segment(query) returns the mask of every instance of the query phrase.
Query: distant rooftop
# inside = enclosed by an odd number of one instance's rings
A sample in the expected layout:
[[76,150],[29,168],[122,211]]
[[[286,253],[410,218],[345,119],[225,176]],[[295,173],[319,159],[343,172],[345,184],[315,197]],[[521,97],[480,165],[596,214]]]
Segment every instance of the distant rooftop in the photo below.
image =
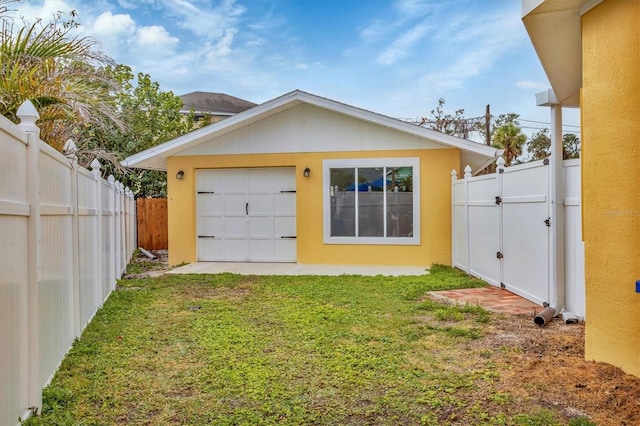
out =
[[214,115],[233,115],[244,111],[257,105],[258,104],[222,93],[216,93],[195,91],[181,96],[180,97],[184,105],[182,110],[186,112],[192,109],[198,114],[206,113]]

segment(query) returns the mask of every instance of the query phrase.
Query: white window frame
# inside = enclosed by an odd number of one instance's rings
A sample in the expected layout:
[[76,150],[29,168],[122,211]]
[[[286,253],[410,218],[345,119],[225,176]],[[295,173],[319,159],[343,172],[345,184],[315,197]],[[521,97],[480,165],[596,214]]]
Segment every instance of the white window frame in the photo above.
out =
[[[325,244],[379,245],[420,245],[420,159],[416,157],[401,157],[398,158],[341,159],[323,160],[323,235]],[[373,168],[376,167],[412,167],[413,173],[412,185],[413,193],[413,235],[409,237],[377,237],[363,236],[357,237],[331,236],[331,213],[330,182],[331,176],[330,169],[339,168]],[[356,186],[356,206],[358,193]]]

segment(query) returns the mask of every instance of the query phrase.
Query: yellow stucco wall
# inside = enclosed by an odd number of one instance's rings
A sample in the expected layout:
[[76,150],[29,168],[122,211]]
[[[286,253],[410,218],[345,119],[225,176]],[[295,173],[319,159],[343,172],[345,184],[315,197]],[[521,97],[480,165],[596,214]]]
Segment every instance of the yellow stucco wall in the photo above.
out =
[[583,222],[585,247],[586,305],[586,358],[613,364],[634,375],[640,375],[640,294],[635,293],[635,281],[640,279],[640,35],[640,3],[636,0],[617,0],[602,2],[582,16],[583,52],[582,129]]
[[[195,178],[197,169],[219,168],[280,167],[296,167],[297,211],[297,262],[309,264],[372,264],[428,266],[434,263],[451,264],[451,224],[450,171],[460,167],[460,152],[456,149],[426,150],[302,153],[245,155],[187,156],[172,157],[168,159],[168,191],[169,263],[173,265],[197,261],[196,244],[196,223]],[[327,159],[360,158],[385,158],[420,157],[420,177],[421,245],[347,245],[323,244],[323,192],[322,160]],[[312,171],[310,177],[304,178],[301,171],[308,166]],[[183,180],[176,180],[176,173],[179,169],[185,172]]]

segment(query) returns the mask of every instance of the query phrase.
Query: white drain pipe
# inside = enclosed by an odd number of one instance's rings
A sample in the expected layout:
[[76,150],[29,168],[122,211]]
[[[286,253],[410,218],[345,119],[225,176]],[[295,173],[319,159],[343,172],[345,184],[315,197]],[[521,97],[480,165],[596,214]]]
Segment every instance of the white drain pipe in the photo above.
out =
[[577,316],[569,312],[562,312],[565,308],[565,240],[564,211],[564,178],[563,155],[562,112],[562,106],[558,101],[553,91],[549,90],[536,94],[537,106],[550,106],[551,117],[550,182],[550,196],[551,204],[550,208],[549,269],[549,301],[544,310],[535,316],[534,321],[537,325],[543,326],[554,317],[562,313],[566,323],[576,322]]

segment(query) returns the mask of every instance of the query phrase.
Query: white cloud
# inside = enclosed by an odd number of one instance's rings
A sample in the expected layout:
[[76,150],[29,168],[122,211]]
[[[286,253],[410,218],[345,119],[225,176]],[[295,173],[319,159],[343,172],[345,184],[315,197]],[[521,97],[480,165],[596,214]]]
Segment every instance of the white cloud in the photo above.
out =
[[141,47],[160,47],[164,49],[171,49],[179,43],[179,39],[169,34],[164,27],[155,25],[153,26],[139,27],[136,33],[136,44]]
[[[444,25],[433,32],[439,35],[433,42],[446,54],[447,62],[439,61],[440,68],[427,73],[421,80],[422,86],[442,91],[450,89],[459,89],[464,87],[467,80],[489,71],[499,61],[521,42],[524,37],[524,31],[512,10],[485,16],[468,16],[462,15],[455,17]],[[499,70],[493,71],[496,75]]]
[[234,0],[224,0],[216,7],[212,9],[208,8],[198,8],[193,0],[189,1],[185,0],[162,0],[164,6],[168,12],[177,18],[177,25],[191,32],[196,35],[205,37],[209,40],[224,36],[227,30],[233,28],[237,25],[238,20],[246,11],[246,7],[236,5]]
[[216,42],[211,48],[208,56],[212,59],[219,59],[230,55],[234,37],[238,30],[232,29],[228,29],[223,37]]
[[377,57],[377,62],[383,65],[390,65],[396,62],[403,57],[407,56],[417,43],[421,41],[431,28],[428,24],[422,23],[405,32],[391,44],[392,45]]
[[77,9],[68,2],[63,0],[57,1],[44,1],[41,5],[36,2],[21,2],[14,5],[10,4],[6,6],[9,10],[7,14],[9,16],[23,18],[29,23],[33,23],[40,19],[46,22],[54,19],[60,13],[62,13],[62,19],[66,20],[70,19],[70,12]]
[[135,33],[136,29],[136,24],[129,14],[118,14],[114,15],[110,12],[105,12],[97,17],[93,25],[93,31],[98,38],[102,36],[111,37],[122,35],[124,36],[128,36]]
[[430,0],[396,0],[393,5],[395,9],[397,9],[402,16],[409,17],[418,17],[426,15],[439,8],[440,8],[440,5]]
[[364,41],[368,42],[377,41],[386,34],[387,34],[390,28],[386,23],[379,19],[375,19],[368,25],[359,29],[358,34]]

